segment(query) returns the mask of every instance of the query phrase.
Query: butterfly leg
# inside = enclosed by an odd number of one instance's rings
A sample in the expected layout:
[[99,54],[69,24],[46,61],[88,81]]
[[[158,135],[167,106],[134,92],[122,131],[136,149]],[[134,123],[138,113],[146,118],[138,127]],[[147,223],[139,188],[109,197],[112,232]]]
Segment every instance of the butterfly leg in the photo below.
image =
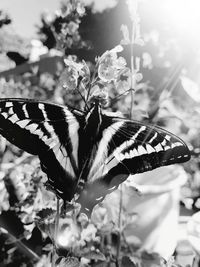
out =
[[62,208],[65,214],[67,205],[66,203],[66,200],[63,200],[63,204]]

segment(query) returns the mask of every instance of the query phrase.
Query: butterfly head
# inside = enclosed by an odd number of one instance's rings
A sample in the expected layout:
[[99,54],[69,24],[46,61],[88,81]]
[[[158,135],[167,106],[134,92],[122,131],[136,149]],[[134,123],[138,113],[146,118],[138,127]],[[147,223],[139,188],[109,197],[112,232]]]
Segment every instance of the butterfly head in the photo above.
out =
[[90,98],[89,102],[91,103],[91,106],[103,106],[103,107],[107,106],[109,101],[108,100],[108,93],[102,90],[103,91],[98,90],[98,91],[93,93]]

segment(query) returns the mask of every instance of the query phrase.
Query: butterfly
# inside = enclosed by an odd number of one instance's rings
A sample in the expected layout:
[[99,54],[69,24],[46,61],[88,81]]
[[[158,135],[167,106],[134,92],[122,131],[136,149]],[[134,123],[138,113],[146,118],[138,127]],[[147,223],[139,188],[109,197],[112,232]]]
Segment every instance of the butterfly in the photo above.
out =
[[157,126],[146,125],[140,122],[112,116],[102,109],[100,104],[97,100],[92,104],[89,110],[85,112],[66,106],[26,99],[16,99],[8,98],[4,99],[0,99],[0,134],[16,146],[31,154],[39,156],[42,171],[48,176],[48,184],[58,197],[69,202],[76,196],[77,201],[81,203],[83,209],[91,211],[94,206],[101,201],[109,193],[116,189],[129,175],[149,171],[159,167],[176,163],[181,163],[190,159],[190,153],[188,148],[184,142],[179,138],[171,133]]

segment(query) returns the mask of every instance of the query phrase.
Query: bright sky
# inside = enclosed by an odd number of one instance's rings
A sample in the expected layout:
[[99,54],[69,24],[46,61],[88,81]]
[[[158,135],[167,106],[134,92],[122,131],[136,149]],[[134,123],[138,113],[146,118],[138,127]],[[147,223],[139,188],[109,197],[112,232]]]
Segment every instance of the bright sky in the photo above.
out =
[[40,22],[40,15],[44,10],[52,12],[57,9],[60,5],[60,1],[58,0],[0,0],[0,10],[6,11],[10,16],[12,20],[12,24],[17,33],[25,37],[32,37],[35,35],[36,29],[34,25]]
[[[12,20],[12,24],[14,28],[14,30],[22,36],[27,37],[34,37],[36,32],[35,24],[38,24],[40,21],[40,14],[44,11],[48,11],[53,12],[60,7],[61,0],[0,0],[0,10],[6,11],[10,16]],[[84,0],[87,4],[95,1],[94,9],[101,11],[107,7],[113,7],[116,3],[117,0]]]

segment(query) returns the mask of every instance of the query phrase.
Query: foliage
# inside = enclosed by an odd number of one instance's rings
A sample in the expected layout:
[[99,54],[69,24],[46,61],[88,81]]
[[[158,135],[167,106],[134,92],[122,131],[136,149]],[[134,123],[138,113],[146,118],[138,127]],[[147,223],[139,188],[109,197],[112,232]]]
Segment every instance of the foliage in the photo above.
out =
[[[154,69],[154,63],[149,53],[145,53],[140,57],[134,54],[133,47],[145,45],[140,33],[140,22],[135,1],[128,1],[131,18],[131,30],[125,25],[121,26],[122,38],[120,44],[111,49],[104,52],[101,56],[97,57],[94,63],[79,60],[77,56],[71,55],[65,56],[67,49],[75,47],[79,48],[87,44],[81,38],[78,30],[85,9],[78,0],[63,2],[60,10],[52,17],[47,14],[42,14],[42,25],[39,30],[40,38],[44,37],[43,42],[49,49],[56,48],[60,51],[63,58],[63,64],[58,64],[56,73],[41,73],[37,67],[20,76],[13,76],[7,82],[4,78],[0,78],[0,91],[1,97],[19,97],[46,100],[63,104],[69,104],[83,110],[87,108],[91,101],[96,99],[111,112],[118,111],[120,115],[170,127],[175,121],[179,122],[176,133],[184,138],[193,148],[198,148],[197,136],[200,128],[196,122],[199,120],[199,109],[193,98],[185,108],[187,98],[184,103],[182,96],[176,95],[174,91],[165,88],[158,90],[143,78],[141,69]],[[61,203],[56,200],[55,195],[45,187],[46,179],[45,175],[41,172],[38,159],[23,152],[1,138],[0,143],[1,164],[0,181],[0,230],[1,240],[0,249],[3,253],[0,259],[1,266],[33,266],[40,267],[53,265],[58,267],[71,266],[135,266],[139,267],[146,266],[177,266],[173,258],[167,261],[157,254],[138,250],[141,241],[136,239],[128,245],[121,226],[109,221],[105,207],[101,205],[95,208],[91,220],[82,214],[78,214],[79,209],[74,202],[69,204],[63,212]],[[197,157],[192,163],[188,163],[185,167],[190,178],[183,192],[188,197],[193,198],[194,187],[199,197],[199,160]],[[136,214],[125,214],[123,220],[124,226],[129,223],[134,223]],[[131,60],[127,63],[122,54],[125,49],[130,49]],[[19,224],[14,231],[7,222],[13,220]],[[55,221],[57,206],[61,211],[59,222]],[[180,83],[181,89],[186,90],[183,83]],[[183,202],[187,204],[184,195]]]
[[80,22],[81,17],[84,15],[85,11],[83,4],[79,1],[72,1],[68,0],[61,3],[61,7],[59,11],[58,11],[52,16],[48,14],[43,13],[41,19],[42,24],[39,28],[39,37],[40,35],[44,45],[51,49],[56,47],[65,51],[69,48],[73,48],[75,47],[79,48],[85,44],[81,39],[78,30]]
[[11,23],[11,19],[10,18],[8,15],[9,14],[4,13],[1,9],[0,11],[0,28],[4,26],[2,25],[7,25]]

